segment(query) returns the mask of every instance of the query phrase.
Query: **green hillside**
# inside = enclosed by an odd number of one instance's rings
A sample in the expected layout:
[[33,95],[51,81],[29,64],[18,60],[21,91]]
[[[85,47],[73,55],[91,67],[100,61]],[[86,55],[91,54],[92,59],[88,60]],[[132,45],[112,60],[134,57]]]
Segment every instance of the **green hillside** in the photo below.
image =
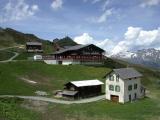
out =
[[[0,88],[0,94],[14,94],[29,95],[33,95],[36,90],[44,90],[49,92],[50,93],[55,90],[62,89],[64,84],[69,81],[72,80],[94,79],[102,79],[106,72],[111,70],[110,69],[102,67],[97,68],[95,67],[90,67],[78,65],[72,66],[51,65],[48,65],[44,63],[38,62],[9,62],[11,63],[6,63],[0,64],[0,83],[1,81]],[[37,85],[33,85],[22,80],[24,78],[34,81],[38,83]]]
[[68,46],[72,46],[77,45],[77,43],[73,41],[70,37],[67,36],[61,39],[57,39],[57,38],[53,40],[53,43],[57,43],[60,47]]
[[15,30],[10,28],[2,29],[1,27],[0,32],[0,48],[10,47],[12,46],[21,45],[25,45],[27,41],[28,43],[29,41],[36,42],[42,42],[43,44],[43,48],[45,53],[52,53],[53,51],[53,47],[52,42],[49,42],[51,41],[41,39],[36,36],[32,34],[26,34]]
[[14,53],[8,51],[2,50],[4,51],[0,51],[0,61],[2,61],[7,60],[13,56],[14,56]]
[[[127,103],[123,105],[110,102],[106,100],[91,103],[81,104],[66,105],[54,104],[45,104],[45,109],[43,112],[38,110],[40,106],[36,106],[34,110],[30,108],[33,105],[32,101],[23,101],[19,102],[16,100],[12,100],[8,99],[6,100],[10,102],[5,102],[4,99],[0,100],[0,111],[4,111],[9,110],[5,118],[10,118],[14,116],[20,116],[21,119],[30,120],[35,120],[35,118],[39,120],[55,120],[53,119],[60,120],[136,120],[152,120],[159,119],[160,109],[160,99],[159,101],[160,93],[160,83],[159,85],[160,72],[158,71],[147,68],[140,66],[132,65],[128,65],[133,67],[134,67],[144,75],[142,82],[145,86],[149,92],[149,98],[142,99],[133,103]],[[67,82],[72,80],[95,79],[99,79],[105,82],[104,75],[112,69],[108,67],[115,68],[116,66],[111,65],[111,60],[110,60],[107,67],[103,66],[101,67],[87,66],[75,65],[71,66],[53,65],[48,65],[41,62],[20,62],[0,63],[0,95],[6,94],[25,95],[35,95],[34,91],[40,90],[48,92],[51,98],[55,90],[63,89],[63,85]],[[23,78],[38,82],[36,84],[32,84],[25,81],[21,78]],[[123,64],[113,60],[116,65],[120,65],[119,67],[127,65],[127,63]],[[0,118],[4,118],[5,112],[0,112]],[[22,104],[27,104],[29,107],[23,107]],[[12,110],[17,109],[17,112]],[[22,115],[21,111],[24,111]],[[37,114],[39,117],[35,117]]]

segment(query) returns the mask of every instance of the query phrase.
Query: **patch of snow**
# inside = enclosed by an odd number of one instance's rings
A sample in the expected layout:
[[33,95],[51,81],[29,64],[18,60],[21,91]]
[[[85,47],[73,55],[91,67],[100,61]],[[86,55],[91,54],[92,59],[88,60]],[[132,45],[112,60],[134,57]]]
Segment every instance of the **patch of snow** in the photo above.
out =
[[20,78],[23,80],[27,82],[32,84],[36,84],[37,82],[24,78]]
[[35,93],[38,95],[43,96],[47,96],[48,95],[47,92],[43,91],[36,91]]
[[113,56],[121,58],[128,59],[132,57],[135,53],[127,51],[123,51],[125,52],[119,52],[119,53],[115,55],[111,55]]

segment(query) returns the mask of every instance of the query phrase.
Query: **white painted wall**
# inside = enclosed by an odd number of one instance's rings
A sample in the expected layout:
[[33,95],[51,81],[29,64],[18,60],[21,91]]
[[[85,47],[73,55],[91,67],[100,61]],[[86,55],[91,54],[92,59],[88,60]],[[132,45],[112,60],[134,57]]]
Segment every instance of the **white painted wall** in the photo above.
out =
[[58,64],[58,61],[56,60],[45,60],[43,61],[47,64]]
[[[107,76],[106,83],[106,99],[111,100],[110,96],[113,95],[119,96],[119,101],[120,103],[124,103],[124,81],[123,80],[119,78],[119,82],[116,81],[116,76],[114,73],[110,74],[114,76],[114,81],[110,81],[109,78],[109,76]],[[116,92],[115,90],[115,86],[118,85],[120,86],[120,92]],[[114,91],[109,90],[109,85],[113,85],[114,87]]]
[[69,65],[73,64],[73,60],[63,60],[62,63],[62,65]]
[[[76,64],[80,64],[80,62],[79,61],[67,60],[63,60],[62,63],[62,65],[67,65],[74,64],[72,65]],[[58,64],[58,60],[45,60],[43,61],[47,64],[56,64],[54,65]]]
[[[141,93],[141,85],[140,78],[134,79],[134,78],[131,80],[123,80],[120,78],[119,77],[119,82],[116,81],[116,74],[113,72],[110,74],[114,76],[114,81],[110,81],[109,78],[109,74],[106,78],[106,99],[111,100],[110,96],[113,95],[119,96],[119,101],[120,103],[124,103],[129,101],[129,95],[131,95],[133,101],[135,99],[134,95],[136,92],[137,96],[137,99],[145,96],[143,96],[143,93]],[[120,92],[116,92],[115,90],[115,86],[118,85],[120,86]],[[109,85],[114,85],[114,91],[109,90]],[[128,90],[128,86],[131,85],[132,85],[132,90],[130,91]],[[137,89],[134,89],[134,84],[137,84]]]
[[[125,81],[124,84],[125,82],[124,87],[125,85],[124,90],[125,88],[124,92],[125,90],[124,95],[124,101],[127,102],[129,101],[129,95],[131,95],[131,99],[134,100],[135,100],[135,94],[134,96],[135,92],[137,94],[137,98],[141,98],[141,90],[140,92],[141,85],[140,78],[134,79],[134,78],[131,80],[123,80]],[[131,85],[132,85],[132,90],[130,91],[128,90],[128,86]],[[137,84],[137,89],[134,89],[134,84]]]

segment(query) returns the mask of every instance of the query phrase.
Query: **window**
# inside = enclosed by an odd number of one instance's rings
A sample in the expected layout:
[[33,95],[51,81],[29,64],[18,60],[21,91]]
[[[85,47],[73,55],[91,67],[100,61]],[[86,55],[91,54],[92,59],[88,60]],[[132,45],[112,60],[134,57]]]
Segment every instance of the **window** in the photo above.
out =
[[116,92],[120,92],[120,86],[116,85],[115,90]]
[[113,85],[109,85],[109,90],[114,91],[114,86]]
[[114,76],[112,75],[110,75],[109,78],[110,81],[114,81]]
[[116,81],[119,82],[119,75],[116,76]]
[[132,89],[132,85],[129,85],[128,88],[129,91],[133,90]]
[[134,89],[137,89],[137,84],[134,84]]

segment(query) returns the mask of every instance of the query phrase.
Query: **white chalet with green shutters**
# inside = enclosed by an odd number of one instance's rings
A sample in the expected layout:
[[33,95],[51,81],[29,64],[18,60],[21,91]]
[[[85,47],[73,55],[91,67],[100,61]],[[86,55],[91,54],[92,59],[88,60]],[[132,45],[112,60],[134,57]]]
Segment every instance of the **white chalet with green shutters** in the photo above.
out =
[[143,98],[145,95],[145,90],[143,86],[141,84],[141,80],[140,80],[142,76],[139,72],[132,68],[122,68],[118,69],[114,69],[109,73],[106,76],[106,99],[122,103],[135,100],[139,98]]

